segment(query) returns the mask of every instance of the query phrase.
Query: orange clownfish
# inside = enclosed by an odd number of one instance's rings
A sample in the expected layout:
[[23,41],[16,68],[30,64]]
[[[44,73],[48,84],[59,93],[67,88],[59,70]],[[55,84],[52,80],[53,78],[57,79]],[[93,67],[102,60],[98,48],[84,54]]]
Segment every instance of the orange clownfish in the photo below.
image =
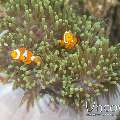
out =
[[62,46],[63,46],[68,49],[70,49],[74,47],[78,42],[78,38],[74,35],[73,34],[71,31],[66,31],[64,34],[63,39],[61,40],[59,40],[59,44]]
[[31,51],[26,49],[27,48],[19,48],[10,52],[10,56],[11,56],[13,60],[15,60],[23,62],[26,64],[36,63],[38,65],[42,64],[41,63],[41,57],[37,56],[34,56],[32,52]]

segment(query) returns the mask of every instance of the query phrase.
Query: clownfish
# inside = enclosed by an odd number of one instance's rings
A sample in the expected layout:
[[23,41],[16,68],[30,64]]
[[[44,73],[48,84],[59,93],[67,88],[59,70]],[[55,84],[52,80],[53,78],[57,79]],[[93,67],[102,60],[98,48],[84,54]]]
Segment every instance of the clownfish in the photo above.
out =
[[78,38],[74,35],[73,34],[71,31],[66,31],[63,36],[62,40],[60,40],[58,41],[60,45],[65,47],[66,49],[70,49],[74,47],[79,41]]
[[31,51],[26,49],[27,48],[18,48],[18,49],[11,51],[10,54],[11,58],[14,60],[20,61],[26,63],[24,64],[29,64],[34,63],[38,65],[42,64],[41,63],[41,57],[37,56],[34,56],[32,52]]

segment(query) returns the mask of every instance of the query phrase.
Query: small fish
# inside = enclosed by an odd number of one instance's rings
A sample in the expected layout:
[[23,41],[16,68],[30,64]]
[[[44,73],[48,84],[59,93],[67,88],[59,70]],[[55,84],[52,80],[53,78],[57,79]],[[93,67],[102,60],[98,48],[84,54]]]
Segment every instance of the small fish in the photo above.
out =
[[58,41],[60,45],[65,47],[66,49],[70,49],[74,47],[78,42],[78,38],[76,36],[75,37],[71,31],[66,31],[64,34],[63,39]]
[[37,56],[34,56],[32,52],[31,51],[26,49],[27,48],[19,48],[10,52],[10,55],[14,61],[15,60],[20,61],[26,63],[24,64],[29,64],[34,63],[38,65],[42,64],[41,63],[41,57]]

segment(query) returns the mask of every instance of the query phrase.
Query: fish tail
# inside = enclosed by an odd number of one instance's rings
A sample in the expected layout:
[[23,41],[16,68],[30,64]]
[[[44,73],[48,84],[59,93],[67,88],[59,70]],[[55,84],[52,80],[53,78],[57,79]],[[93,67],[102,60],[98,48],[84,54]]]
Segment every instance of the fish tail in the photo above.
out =
[[59,46],[64,46],[64,41],[62,40],[58,40],[58,43],[61,45]]
[[38,65],[40,65],[42,61],[40,56],[33,56],[35,57],[33,61],[35,63]]

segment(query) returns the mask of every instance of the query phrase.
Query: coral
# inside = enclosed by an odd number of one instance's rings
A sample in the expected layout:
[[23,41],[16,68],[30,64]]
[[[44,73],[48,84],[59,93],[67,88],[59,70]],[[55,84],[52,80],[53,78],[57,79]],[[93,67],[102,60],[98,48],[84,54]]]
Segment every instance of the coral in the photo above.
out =
[[[7,73],[9,78],[7,82],[12,81],[14,84],[14,89],[21,88],[25,90],[26,92],[24,99],[28,98],[28,105],[33,104],[33,100],[45,94],[48,94],[52,96],[54,102],[57,103],[68,105],[72,107],[77,110],[79,110],[85,101],[92,102],[93,98],[104,94],[105,92],[108,96],[109,93],[113,95],[113,91],[116,92],[117,84],[119,84],[120,78],[120,45],[118,44],[113,46],[109,44],[109,40],[105,34],[104,26],[105,24],[102,20],[89,16],[84,15],[80,16],[72,9],[72,5],[69,4],[63,0],[28,0],[8,0],[5,5],[7,16],[1,19],[0,27],[0,31],[7,30],[10,31],[0,38],[0,52],[2,56],[0,60],[0,67]],[[38,65],[39,66],[32,64],[28,65],[20,62],[15,61],[10,58],[10,51],[21,47],[24,47],[32,51],[36,55],[40,56],[42,59],[42,64]],[[62,37],[65,31],[69,31],[68,30],[72,31],[73,34],[81,40],[74,48],[69,50],[59,46],[58,42]]]

